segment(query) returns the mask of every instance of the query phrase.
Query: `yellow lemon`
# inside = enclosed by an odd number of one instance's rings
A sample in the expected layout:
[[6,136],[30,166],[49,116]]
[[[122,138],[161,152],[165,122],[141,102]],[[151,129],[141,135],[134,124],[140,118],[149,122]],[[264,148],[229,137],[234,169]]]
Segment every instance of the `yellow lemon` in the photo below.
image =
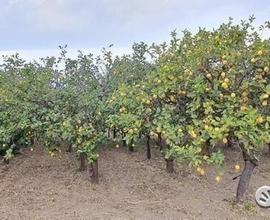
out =
[[241,106],[240,109],[241,111],[245,111],[246,110],[246,106]]
[[266,100],[262,102],[262,104],[264,107],[268,105],[266,104],[268,104]]
[[198,137],[197,136],[195,132],[193,130],[191,133],[191,137],[194,138]]
[[264,120],[263,119],[260,115],[256,120],[257,123],[263,123]]
[[151,113],[152,111],[152,109],[151,108],[147,108],[146,111],[146,113]]
[[228,84],[225,82],[223,82],[222,85],[223,88],[226,89],[228,88]]
[[262,49],[261,51],[260,49],[257,53],[258,56],[261,56],[263,53]]
[[224,72],[223,73],[222,71],[221,76],[223,79],[226,75],[226,73]]
[[240,170],[240,165],[236,164],[235,167],[235,169],[238,173]]
[[243,97],[247,97],[248,95],[248,94],[245,90],[242,94]]
[[175,97],[174,96],[170,96],[170,99],[173,103],[175,101]]
[[216,176],[215,179],[218,184],[221,180],[221,177],[220,176]]
[[201,169],[200,174],[200,175],[204,176],[205,174],[205,173],[204,169]]
[[244,102],[248,102],[249,98],[248,97],[244,97],[243,100]]
[[265,94],[261,97],[264,99],[268,99],[269,97],[269,95],[267,94]]
[[150,135],[153,136],[156,134],[152,131],[150,131]]
[[224,81],[225,83],[229,83],[229,79],[227,78],[225,78]]

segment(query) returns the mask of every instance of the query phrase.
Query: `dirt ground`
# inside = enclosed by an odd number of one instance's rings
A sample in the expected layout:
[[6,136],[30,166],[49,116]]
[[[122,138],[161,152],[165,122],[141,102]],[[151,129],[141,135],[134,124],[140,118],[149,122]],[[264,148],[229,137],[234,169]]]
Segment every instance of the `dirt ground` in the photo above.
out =
[[99,164],[100,184],[90,184],[87,171],[79,173],[77,160],[73,153],[66,153],[53,157],[49,156],[46,151],[37,148],[32,152],[27,148],[8,165],[0,164],[0,220],[34,220],[38,219],[49,220],[61,220],[78,219],[82,220],[103,219],[127,220],[131,219],[150,220],[168,219],[172,220],[187,219],[225,219],[249,219],[253,220],[262,219],[270,219],[270,209],[259,208],[254,201],[253,196],[257,188],[263,185],[270,185],[270,157],[263,158],[252,179],[247,202],[241,205],[235,205],[233,200],[237,185],[237,180],[233,181],[232,177],[236,176],[233,168],[237,160],[235,152],[230,152],[233,159],[226,161],[225,174],[220,184],[215,182],[216,169],[205,167],[206,176],[200,177],[186,168],[182,167],[177,169],[176,173],[172,174],[165,173],[165,164],[158,151],[154,152],[152,160],[147,160],[142,150],[131,154],[122,148],[112,148],[101,150]]

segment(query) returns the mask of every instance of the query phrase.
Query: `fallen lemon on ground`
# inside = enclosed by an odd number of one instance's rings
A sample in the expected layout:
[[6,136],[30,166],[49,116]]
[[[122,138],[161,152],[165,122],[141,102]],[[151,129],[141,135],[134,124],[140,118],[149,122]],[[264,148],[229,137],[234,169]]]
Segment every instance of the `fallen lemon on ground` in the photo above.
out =
[[236,164],[235,167],[235,171],[239,172],[240,170],[240,165]]
[[221,177],[220,176],[216,176],[215,180],[217,180],[215,181],[219,183],[221,181]]
[[198,171],[200,173],[202,169],[203,168],[198,167],[197,169],[197,173]]
[[205,173],[204,169],[201,169],[200,174],[200,175],[204,176],[205,174]]

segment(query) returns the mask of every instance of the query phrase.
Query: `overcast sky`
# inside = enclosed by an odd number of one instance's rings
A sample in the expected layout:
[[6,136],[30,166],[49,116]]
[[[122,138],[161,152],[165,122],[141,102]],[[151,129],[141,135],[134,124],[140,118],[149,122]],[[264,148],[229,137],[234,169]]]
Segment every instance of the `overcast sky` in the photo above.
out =
[[171,31],[176,28],[179,32],[185,29],[196,31],[200,26],[210,28],[215,27],[222,22],[227,20],[229,16],[233,17],[237,22],[241,19],[247,19],[250,15],[254,14],[256,18],[256,25],[263,24],[266,20],[270,20],[270,0],[161,0],[0,0],[0,54],[12,53],[16,51],[20,52],[24,57],[29,58],[37,55],[40,56],[54,54],[59,45],[68,44],[68,48],[73,52],[79,49],[86,49],[95,51],[99,48],[105,47],[112,43],[114,44],[115,50],[121,53],[131,46],[133,42],[144,41],[149,43],[153,41],[160,42],[167,40]]

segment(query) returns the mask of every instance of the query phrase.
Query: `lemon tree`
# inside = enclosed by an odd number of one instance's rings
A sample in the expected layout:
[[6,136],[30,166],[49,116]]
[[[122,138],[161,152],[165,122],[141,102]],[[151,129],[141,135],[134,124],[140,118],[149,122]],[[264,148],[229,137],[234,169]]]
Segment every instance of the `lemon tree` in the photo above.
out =
[[[226,24],[222,24],[217,30],[209,31],[202,29],[194,35],[186,31],[182,39],[173,39],[172,44],[165,55],[160,59],[159,70],[156,80],[157,90],[163,87],[160,91],[160,98],[170,103],[170,109],[174,111],[180,106],[180,116],[174,113],[173,121],[179,117],[176,128],[180,131],[176,137],[167,135],[168,142],[171,146],[169,153],[176,157],[188,159],[195,167],[204,162],[222,165],[224,155],[217,146],[219,142],[228,143],[228,140],[233,140],[241,147],[245,164],[239,183],[237,193],[237,201],[241,199],[248,186],[251,174],[258,161],[257,156],[265,143],[269,142],[268,102],[269,94],[268,90],[269,84],[269,40],[264,40],[259,37],[258,33],[254,31],[252,25],[253,17],[248,22],[244,22],[240,25],[233,25],[231,21]],[[211,155],[201,154],[206,146]],[[165,126],[164,120],[160,122]]]

